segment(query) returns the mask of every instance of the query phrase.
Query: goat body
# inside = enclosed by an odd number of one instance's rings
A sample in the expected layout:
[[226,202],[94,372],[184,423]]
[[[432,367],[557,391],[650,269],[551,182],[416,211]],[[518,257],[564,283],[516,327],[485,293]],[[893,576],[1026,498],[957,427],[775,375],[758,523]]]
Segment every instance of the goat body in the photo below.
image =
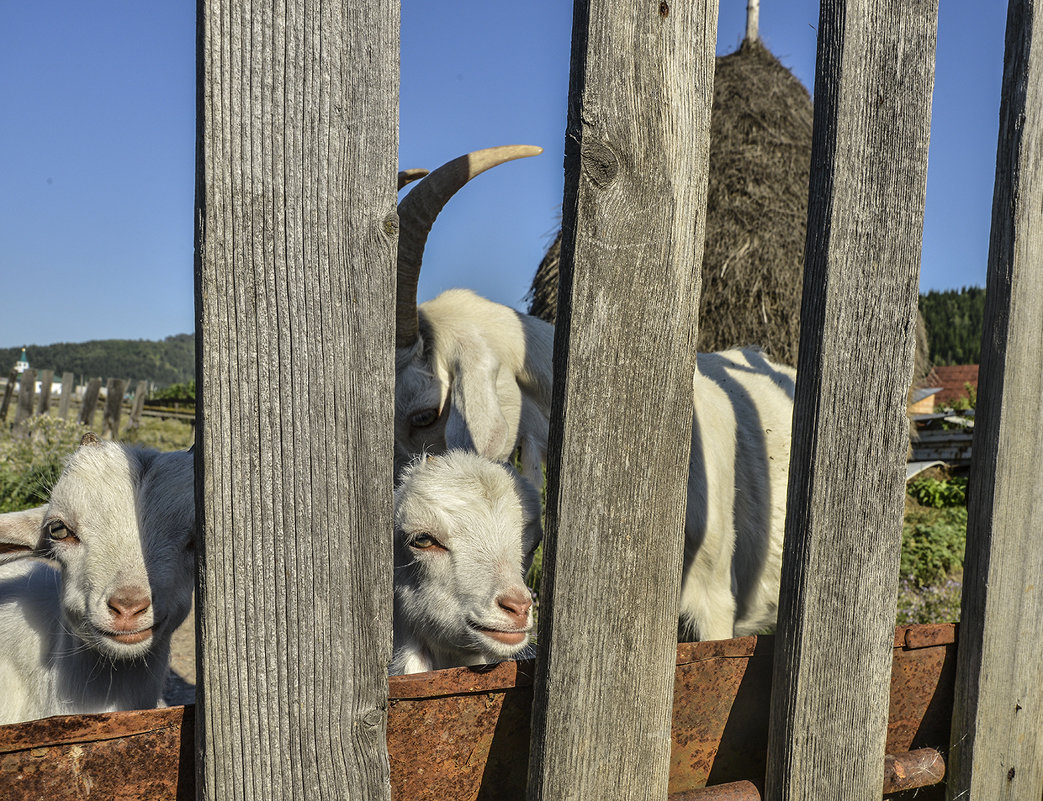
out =
[[784,528],[795,374],[791,368],[772,363],[756,348],[697,355],[698,370],[693,381],[693,430],[685,524],[685,552],[680,609],[680,639],[722,639],[750,634],[773,627],[776,621]]
[[189,613],[194,582],[194,525],[193,456],[187,452],[165,453],[100,442],[90,434],[70,458],[45,507],[0,515],[0,644],[0,724],[60,714],[79,714],[154,707],[159,703],[168,668],[171,635]]

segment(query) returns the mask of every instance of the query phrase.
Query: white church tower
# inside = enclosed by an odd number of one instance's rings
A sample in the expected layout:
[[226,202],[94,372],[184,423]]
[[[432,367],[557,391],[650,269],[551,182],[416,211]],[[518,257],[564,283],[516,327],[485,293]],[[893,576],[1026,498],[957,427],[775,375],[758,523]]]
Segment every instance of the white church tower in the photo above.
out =
[[30,367],[27,358],[25,346],[24,348],[23,346],[19,360],[15,364],[14,368],[17,373],[21,374]]

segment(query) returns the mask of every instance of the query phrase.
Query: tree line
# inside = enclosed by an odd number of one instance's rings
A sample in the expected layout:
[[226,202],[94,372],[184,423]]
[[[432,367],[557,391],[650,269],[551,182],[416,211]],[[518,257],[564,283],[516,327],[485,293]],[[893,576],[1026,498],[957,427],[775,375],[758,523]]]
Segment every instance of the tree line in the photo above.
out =
[[928,336],[930,360],[933,364],[943,365],[958,364],[978,364],[980,360],[980,349],[984,316],[985,289],[980,287],[964,287],[957,290],[933,290],[919,296],[919,307],[925,322]]
[[[26,345],[26,353],[30,366],[38,370],[51,369],[57,375],[72,371],[78,383],[91,378],[126,378],[149,381],[160,387],[194,380],[195,362],[194,336],[190,334],[177,334],[158,341],[117,339],[109,340],[96,340],[80,343],[58,343],[44,346]],[[0,348],[0,373],[5,377],[20,357],[23,348],[19,347]]]

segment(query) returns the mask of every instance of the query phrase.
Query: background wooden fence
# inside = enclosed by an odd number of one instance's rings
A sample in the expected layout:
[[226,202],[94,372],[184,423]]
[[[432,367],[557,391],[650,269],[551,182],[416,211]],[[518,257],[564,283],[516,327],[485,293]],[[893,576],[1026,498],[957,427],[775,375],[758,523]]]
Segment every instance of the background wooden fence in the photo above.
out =
[[[0,426],[7,426],[10,407],[14,406],[15,412],[12,424],[16,428],[35,415],[54,414],[66,421],[72,412],[81,424],[93,429],[98,406],[101,399],[102,379],[96,378],[90,379],[80,393],[74,382],[74,374],[66,371],[61,378],[57,411],[52,409],[54,390],[54,371],[29,368],[20,374],[12,370],[8,376],[0,404]],[[144,380],[134,382],[123,379],[108,379],[105,383],[105,398],[102,406],[101,435],[107,438],[118,438],[123,417],[126,412],[128,429],[139,427],[143,416],[172,417],[194,423],[195,414],[166,409],[161,411],[146,409],[145,403],[148,398],[149,382]],[[135,387],[128,403],[125,398],[129,386]],[[72,409],[74,400],[79,410]]]

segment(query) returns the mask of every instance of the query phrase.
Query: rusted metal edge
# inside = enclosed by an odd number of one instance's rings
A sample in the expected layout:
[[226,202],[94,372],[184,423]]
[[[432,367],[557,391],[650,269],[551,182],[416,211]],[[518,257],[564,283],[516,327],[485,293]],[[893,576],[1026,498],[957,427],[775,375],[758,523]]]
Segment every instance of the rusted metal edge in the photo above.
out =
[[535,672],[535,659],[507,661],[490,666],[465,667],[389,677],[388,694],[390,700],[409,700],[466,694],[476,694],[506,690],[516,687],[527,687],[533,684]]
[[[409,700],[463,694],[476,694],[532,686],[535,674],[535,659],[508,661],[489,666],[465,667],[389,677],[389,700]],[[755,655],[770,655],[773,650],[773,638],[769,636],[750,636],[728,640],[687,643],[677,645],[676,665],[681,666],[711,659],[726,658],[748,658]]]
[[[945,761],[940,752],[931,748],[923,748],[907,752],[886,755],[884,759],[884,774],[882,795],[937,785],[943,781],[945,774]],[[744,780],[689,790],[669,795],[667,801],[762,801],[763,792],[762,785],[758,782]]]
[[952,644],[956,643],[958,624],[952,623],[942,624],[920,624],[901,627],[896,631],[895,647],[901,647],[910,650]]
[[[535,674],[535,660],[529,659],[518,661],[506,661],[493,666],[467,667],[398,676],[389,678],[389,698],[395,700],[415,700],[459,694],[473,694],[499,691],[517,687],[532,686]],[[772,655],[774,648],[774,636],[762,635],[717,641],[682,643],[677,646],[676,665],[682,666],[711,659],[728,658],[743,658]],[[956,635],[955,624],[918,624],[897,627],[893,647],[908,649],[924,648],[955,643]]]
[[88,715],[60,716],[14,724],[0,726],[0,754],[10,753],[37,748],[116,739],[190,725],[194,719],[194,707],[177,706],[159,709],[126,711]]

